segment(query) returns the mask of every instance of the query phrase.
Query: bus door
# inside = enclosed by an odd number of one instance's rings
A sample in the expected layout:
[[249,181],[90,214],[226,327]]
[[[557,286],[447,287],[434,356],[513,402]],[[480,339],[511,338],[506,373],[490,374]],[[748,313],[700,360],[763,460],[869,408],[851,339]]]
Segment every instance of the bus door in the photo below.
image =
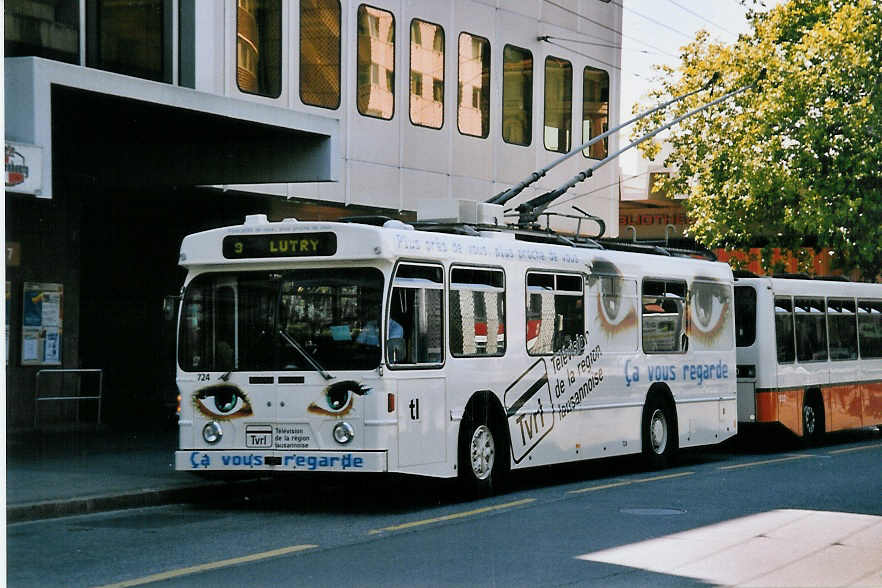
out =
[[385,324],[385,359],[397,382],[398,464],[405,467],[446,461],[446,426],[447,422],[446,381],[444,370],[444,346],[445,336],[443,327],[444,273],[441,265],[403,262],[395,268]]
[[[737,359],[737,396],[738,422],[755,422],[757,417],[756,396],[758,365],[766,359],[760,358],[757,344],[758,318],[757,291],[752,285],[734,286],[735,322],[735,335]],[[764,324],[762,328],[769,328]]]

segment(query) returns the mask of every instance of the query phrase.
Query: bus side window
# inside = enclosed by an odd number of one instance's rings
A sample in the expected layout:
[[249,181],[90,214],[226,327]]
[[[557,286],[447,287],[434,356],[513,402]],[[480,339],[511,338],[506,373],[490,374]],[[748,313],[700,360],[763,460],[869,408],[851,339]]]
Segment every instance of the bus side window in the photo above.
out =
[[790,297],[775,297],[774,303],[775,317],[775,331],[777,355],[777,359],[778,363],[793,363],[795,359],[795,347],[793,313],[793,304]]
[[827,300],[827,327],[829,339],[830,359],[834,361],[840,360],[855,360],[858,356],[857,319],[854,299],[831,299]]
[[438,364],[443,363],[443,272],[440,266],[413,264],[400,264],[397,268],[390,299],[388,319],[386,325],[386,355],[388,363],[393,365]]
[[686,306],[686,283],[682,281],[647,279],[642,284],[642,325],[643,349],[645,353],[681,353],[687,351],[688,343],[685,314]]
[[826,321],[826,305],[823,298],[794,298],[794,310],[797,347],[797,359],[801,362],[826,361],[828,357]]
[[858,313],[860,351],[861,358],[882,358],[882,300],[860,300]]
[[527,276],[526,325],[526,340],[527,350],[530,355],[552,354],[561,351],[579,355],[585,342],[584,282],[581,276],[573,274],[560,274],[529,272]]
[[506,345],[505,334],[505,291],[503,270],[497,269],[454,267],[450,273],[449,300],[449,343],[451,354],[455,357],[483,357],[504,355]]

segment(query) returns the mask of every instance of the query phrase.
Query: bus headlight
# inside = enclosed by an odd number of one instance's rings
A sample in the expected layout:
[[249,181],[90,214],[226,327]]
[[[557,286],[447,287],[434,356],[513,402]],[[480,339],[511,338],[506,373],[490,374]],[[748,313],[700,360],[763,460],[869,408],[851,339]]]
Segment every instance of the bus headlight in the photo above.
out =
[[354,437],[354,429],[350,424],[344,421],[337,424],[333,429],[333,435],[335,440],[340,444],[348,444]]
[[220,424],[214,421],[211,421],[204,426],[202,432],[203,439],[210,444],[215,444],[222,438],[223,432]]

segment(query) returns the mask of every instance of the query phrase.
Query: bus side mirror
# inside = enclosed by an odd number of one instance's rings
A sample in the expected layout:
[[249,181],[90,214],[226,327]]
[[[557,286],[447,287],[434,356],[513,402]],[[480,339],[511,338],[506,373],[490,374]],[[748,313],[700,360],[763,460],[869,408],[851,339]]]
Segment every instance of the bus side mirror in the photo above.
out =
[[170,321],[176,319],[177,315],[177,311],[181,297],[180,295],[166,295],[163,300],[162,311],[164,320]]

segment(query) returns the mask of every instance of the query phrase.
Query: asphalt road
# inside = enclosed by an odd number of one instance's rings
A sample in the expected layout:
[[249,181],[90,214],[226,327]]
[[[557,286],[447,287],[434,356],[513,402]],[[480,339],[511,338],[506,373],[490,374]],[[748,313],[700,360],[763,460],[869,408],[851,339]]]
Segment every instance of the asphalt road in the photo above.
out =
[[783,438],[761,438],[682,454],[677,467],[661,471],[646,471],[638,459],[611,459],[527,471],[514,476],[506,493],[478,501],[461,501],[452,485],[424,479],[377,477],[297,477],[267,485],[219,504],[208,495],[202,504],[150,508],[9,525],[7,529],[8,586],[87,586],[144,584],[234,586],[407,586],[466,585],[470,586],[647,585],[705,585],[703,580],[659,571],[635,546],[677,533],[704,532],[702,542],[715,534],[731,537],[744,522],[775,516],[806,521],[803,510],[882,515],[882,435],[874,429],[835,435],[819,447],[804,449]]

